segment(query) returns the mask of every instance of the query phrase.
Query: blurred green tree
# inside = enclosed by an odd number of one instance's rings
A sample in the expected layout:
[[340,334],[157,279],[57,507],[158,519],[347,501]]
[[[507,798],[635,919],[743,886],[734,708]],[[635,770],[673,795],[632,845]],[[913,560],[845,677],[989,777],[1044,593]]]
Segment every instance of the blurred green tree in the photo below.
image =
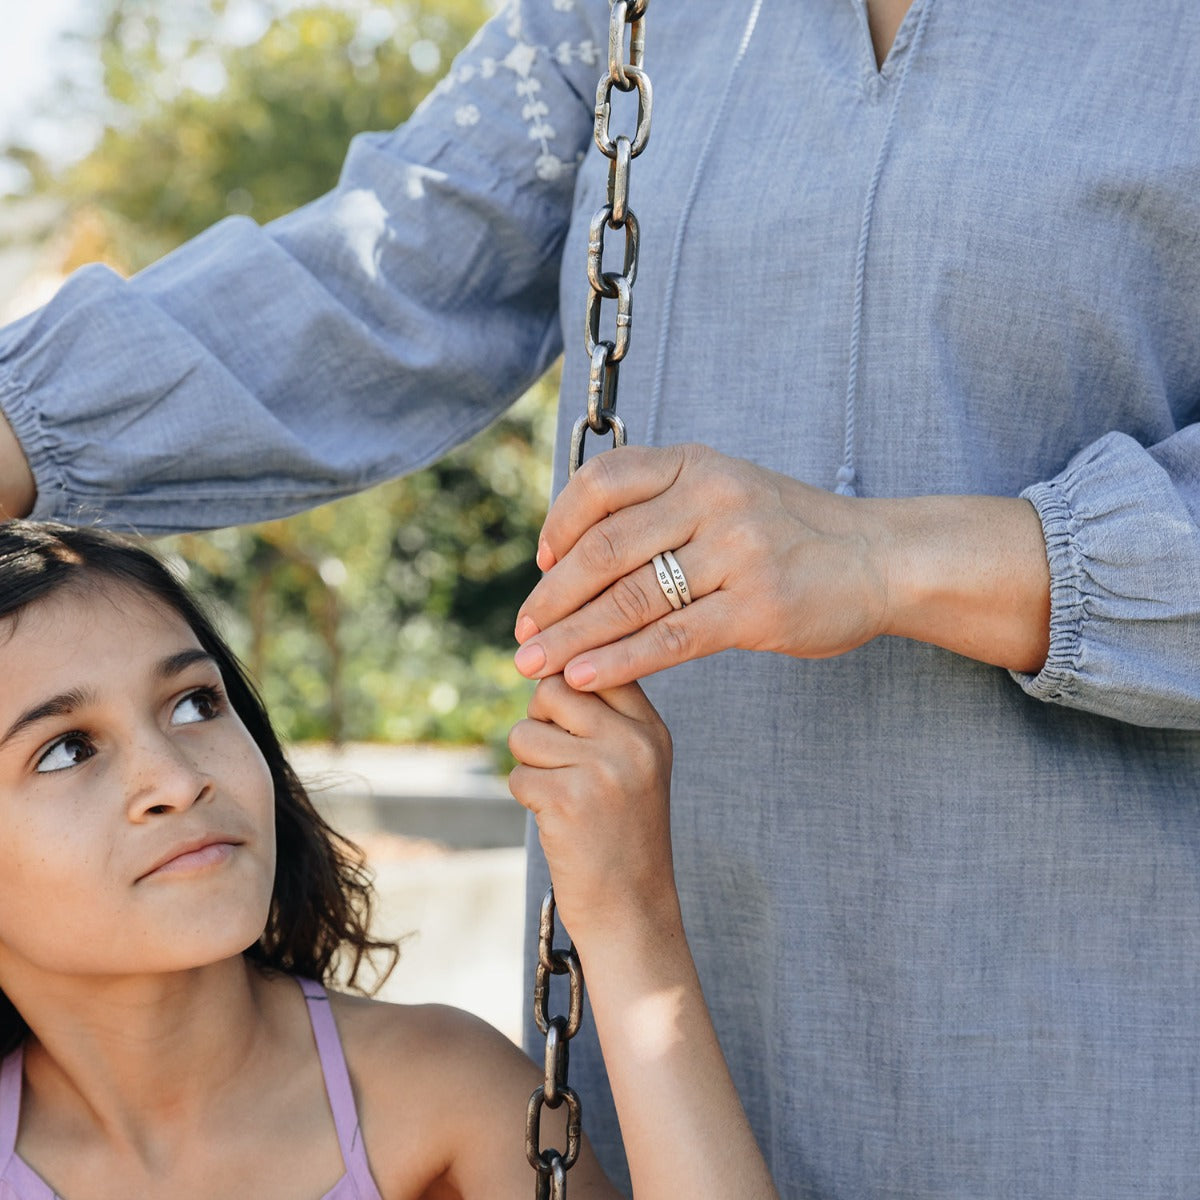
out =
[[[200,588],[215,599],[232,640],[257,675],[282,733],[291,738],[501,741],[508,727],[523,711],[529,688],[511,666],[513,614],[537,576],[533,558],[548,491],[553,384],[545,380],[506,417],[435,468],[283,522],[172,539],[167,548]],[[301,7],[282,0],[107,0],[89,37],[103,69],[103,97],[93,98],[105,127],[92,153],[58,174],[26,155],[38,192],[58,197],[104,231],[103,254],[124,270],[137,269],[233,211],[268,221],[332,187],[350,138],[360,130],[395,126],[408,115],[490,10],[485,0],[413,0],[385,5],[361,0]]]
[[[287,0],[104,0],[91,31],[76,35],[90,45],[103,70],[98,113],[104,128],[94,152],[42,185],[73,203],[95,206],[111,220],[117,250],[134,271],[231,212],[267,221],[332,188],[351,136],[363,130],[392,128],[408,116],[490,10],[486,0],[414,0],[384,5],[374,0],[343,0],[335,5],[298,5]],[[68,103],[95,103],[97,99],[68,88]]]

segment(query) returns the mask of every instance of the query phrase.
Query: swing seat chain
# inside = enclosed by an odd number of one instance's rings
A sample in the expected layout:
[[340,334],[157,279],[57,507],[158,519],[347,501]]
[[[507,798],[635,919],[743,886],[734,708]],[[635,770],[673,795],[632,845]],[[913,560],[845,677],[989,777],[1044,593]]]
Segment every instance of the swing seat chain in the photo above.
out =
[[[594,135],[598,148],[609,160],[607,201],[592,217],[589,230],[587,276],[590,287],[586,306],[585,347],[590,361],[586,412],[573,426],[568,469],[570,478],[584,462],[586,436],[611,434],[613,447],[626,444],[626,427],[616,412],[619,367],[628,350],[632,331],[632,296],[637,274],[640,234],[638,221],[629,203],[631,163],[645,148],[649,139],[653,102],[651,83],[643,68],[647,0],[612,0],[608,44],[608,68],[597,86]],[[552,885],[543,899],[539,923],[539,940],[534,992],[534,1016],[539,1030],[546,1038],[544,1082],[532,1093],[526,1114],[526,1157],[536,1173],[535,1200],[567,1200],[567,1173],[579,1158],[582,1139],[581,1102],[568,1083],[569,1044],[582,1024],[584,997],[583,971],[573,943],[565,950],[555,947],[556,909]],[[637,124],[632,137],[611,132],[611,103],[613,90],[638,93]],[[541,1148],[541,1119],[544,1108],[554,1110],[566,1105],[566,1149]],[[624,234],[623,264],[620,273],[604,270],[605,238],[609,230]],[[553,975],[566,975],[569,988],[568,1014],[550,1015],[550,983]],[[613,337],[601,338],[603,301],[616,302]]]
[[[654,96],[649,76],[644,71],[645,13],[649,0],[614,0],[611,6],[608,46],[608,66],[597,86],[594,131],[596,146],[609,160],[607,199],[590,222],[587,261],[589,289],[586,307],[585,348],[590,361],[586,413],[573,426],[568,469],[571,476],[583,464],[587,434],[612,435],[613,447],[626,444],[626,428],[616,412],[619,366],[629,348],[633,324],[632,301],[638,266],[640,228],[629,199],[632,160],[640,155],[649,141]],[[613,91],[638,93],[637,123],[631,136],[611,132]],[[603,269],[607,231],[624,235],[623,265],[620,273]],[[601,337],[603,302],[615,302],[616,309],[611,337]]]

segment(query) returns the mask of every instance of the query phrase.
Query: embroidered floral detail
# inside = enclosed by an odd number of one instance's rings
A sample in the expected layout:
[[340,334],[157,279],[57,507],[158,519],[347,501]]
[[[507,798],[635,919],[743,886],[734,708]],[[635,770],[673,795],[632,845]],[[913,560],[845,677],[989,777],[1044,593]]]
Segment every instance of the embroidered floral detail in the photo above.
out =
[[[537,49],[528,43],[518,42],[504,59],[502,64],[524,79],[528,77],[537,56]],[[520,94],[520,85],[518,85],[518,94]]]
[[556,60],[563,66],[568,66],[577,58],[580,63],[590,66],[594,66],[600,61],[599,54],[596,44],[590,40],[586,40],[575,46],[565,41],[555,46],[552,52]]
[[[565,39],[551,48],[540,48],[525,39],[519,0],[510,0],[502,15],[507,33],[513,44],[502,60],[492,56],[481,57],[477,62],[459,62],[430,93],[429,102],[477,79],[491,80],[504,70],[513,72],[515,94],[521,101],[521,118],[528,126],[528,137],[539,146],[533,165],[538,178],[547,181],[558,179],[564,172],[575,169],[584,157],[578,153],[574,162],[567,162],[554,153],[550,144],[557,135],[550,108],[542,95],[543,85],[534,72],[540,55],[566,68],[575,62],[593,67],[601,61],[597,43],[588,38],[575,44]],[[481,123],[482,115],[479,105],[465,99],[454,110],[453,119],[459,128],[468,128]],[[552,0],[552,10],[562,13],[574,12],[578,0]]]
[[567,166],[558,157],[552,154],[547,153],[539,155],[535,161],[535,171],[538,178],[544,181],[551,182],[557,180]]

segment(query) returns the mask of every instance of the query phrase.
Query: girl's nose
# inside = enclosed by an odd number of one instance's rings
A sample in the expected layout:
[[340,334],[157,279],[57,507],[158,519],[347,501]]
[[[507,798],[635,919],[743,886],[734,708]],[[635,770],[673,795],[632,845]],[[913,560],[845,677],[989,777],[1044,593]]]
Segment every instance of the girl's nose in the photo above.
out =
[[129,751],[127,786],[127,807],[130,820],[140,820],[148,816],[174,811],[184,811],[211,793],[213,786],[212,780],[174,740],[160,732],[147,736]]

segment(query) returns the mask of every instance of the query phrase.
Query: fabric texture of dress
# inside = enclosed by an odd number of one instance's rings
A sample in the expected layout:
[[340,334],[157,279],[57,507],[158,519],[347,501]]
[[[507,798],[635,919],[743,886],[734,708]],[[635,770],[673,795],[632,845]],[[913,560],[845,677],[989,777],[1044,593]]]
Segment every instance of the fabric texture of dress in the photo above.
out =
[[[646,684],[676,739],[672,829],[686,924],[723,1048],[782,1195],[791,1199],[1193,1196],[1200,1173],[1200,458],[1200,82],[1200,9],[1188,0],[1061,6],[1038,1],[916,0],[882,68],[876,68],[862,0],[661,1],[651,5],[646,64],[655,84],[654,131],[632,181],[642,240],[633,348],[622,366],[619,408],[634,443],[698,441],[812,483],[879,497],[935,493],[1028,496],[1042,517],[1052,575],[1051,657],[1038,676],[1015,676],[923,644],[885,638],[830,662],[731,652],[670,670]],[[126,284],[100,267],[81,271],[45,309],[0,333],[0,401],[36,467],[39,514],[168,530],[277,516],[425,464],[487,422],[566,346],[559,448],[585,401],[583,326],[587,222],[603,199],[607,164],[591,150],[593,96],[608,33],[605,0],[522,0],[491,21],[405,128],[356,139],[335,193],[265,228],[232,218]],[[619,1140],[591,1028],[572,1044],[571,1078],[602,1161],[620,1177]],[[545,867],[531,846],[531,896],[544,889]]]

